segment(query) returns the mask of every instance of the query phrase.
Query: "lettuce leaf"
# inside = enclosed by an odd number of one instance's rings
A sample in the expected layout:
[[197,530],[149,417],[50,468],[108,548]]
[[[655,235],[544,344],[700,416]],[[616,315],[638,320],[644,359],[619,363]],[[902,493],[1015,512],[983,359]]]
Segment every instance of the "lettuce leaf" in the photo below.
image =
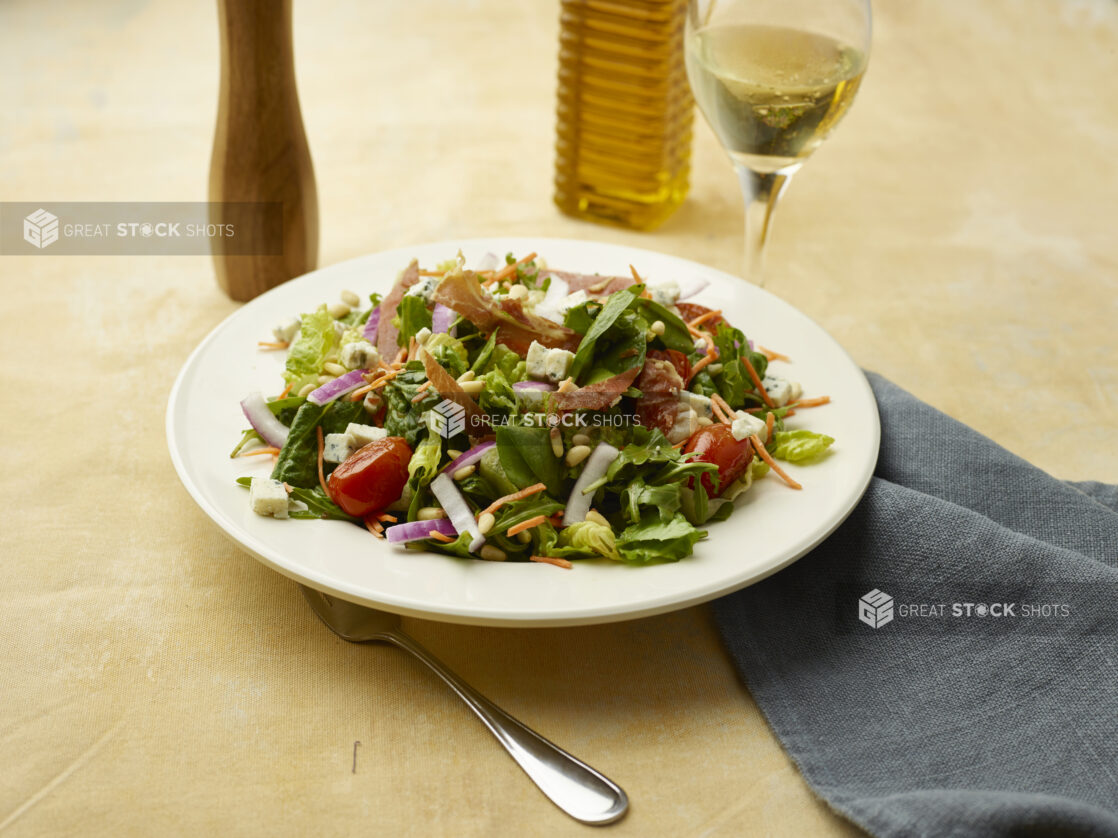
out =
[[293,392],[297,392],[310,383],[317,383],[317,379],[327,358],[337,346],[338,339],[332,321],[324,303],[315,311],[301,316],[302,323],[298,337],[289,349],[283,379],[290,385]]
[[426,302],[422,297],[415,295],[409,296],[405,295],[401,300],[397,310],[397,316],[399,320],[399,333],[397,339],[398,346],[407,347],[411,338],[423,328],[431,328],[433,319],[432,312],[427,306]]
[[547,486],[547,491],[552,497],[565,499],[563,492],[563,474],[561,460],[556,457],[551,447],[548,429],[543,427],[508,425],[497,425],[496,430],[496,441],[501,465],[507,477],[520,489],[542,482]]
[[453,377],[457,378],[466,372],[468,365],[468,356],[467,351],[461,341],[447,333],[437,333],[431,335],[424,346],[425,351],[431,354]]
[[632,564],[643,565],[661,561],[677,561],[692,554],[694,543],[707,535],[705,531],[696,529],[679,511],[666,521],[662,520],[657,512],[649,511],[644,513],[640,521],[629,526],[616,538],[616,544],[624,562]]
[[644,286],[631,286],[610,295],[583,336],[569,370],[569,376],[581,381],[580,374],[592,360],[597,360],[595,348],[597,342],[615,323],[621,315],[639,295]]
[[500,369],[495,368],[482,376],[481,380],[485,382],[485,386],[478,397],[479,406],[486,413],[491,415],[516,416],[518,408],[516,395],[511,385]]
[[565,528],[558,535],[558,547],[571,551],[565,557],[584,555],[588,557],[599,556],[621,562],[623,559],[617,548],[614,533],[610,527],[593,521],[584,521]]
[[773,457],[790,462],[801,463],[811,461],[821,457],[834,442],[833,438],[824,434],[803,429],[788,431],[777,431],[773,434],[775,446],[771,451]]

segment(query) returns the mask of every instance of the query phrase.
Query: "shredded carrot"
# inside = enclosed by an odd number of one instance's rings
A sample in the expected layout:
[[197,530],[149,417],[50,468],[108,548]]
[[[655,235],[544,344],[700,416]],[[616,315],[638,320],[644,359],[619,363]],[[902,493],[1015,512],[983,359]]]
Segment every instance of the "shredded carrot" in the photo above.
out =
[[631,264],[629,266],[632,276],[634,280],[637,284],[644,284],[644,281],[639,274],[636,268]]
[[550,523],[555,526],[559,526],[562,522],[564,515],[563,511],[560,511],[553,514],[549,519]]
[[286,398],[290,393],[293,387],[294,382],[288,384],[285,388],[280,394],[278,398],[281,399]]
[[401,348],[398,352],[394,359],[393,364],[402,364],[404,360],[407,356],[407,349]]
[[375,385],[371,384],[362,387],[348,394],[346,398],[349,401],[353,402],[358,400],[367,393],[374,389]]
[[766,439],[772,439],[772,436],[775,423],[775,414],[768,412],[766,419]]
[[712,405],[716,403],[727,417],[727,424],[732,423],[735,412],[733,409],[719,393],[714,393],[711,397]]
[[409,361],[415,359],[417,352],[417,342],[414,336],[409,339],[407,350],[406,360]]
[[708,354],[698,361],[691,369],[687,381],[689,384],[696,374],[708,365],[714,360],[714,355]]
[[541,514],[528,519],[509,528],[506,533],[509,537],[517,535],[519,533],[537,526],[547,521],[547,516]]
[[433,529],[428,532],[428,537],[434,540],[444,543],[452,543],[457,540],[437,530]]
[[795,415],[796,413],[795,409],[793,408],[789,408],[784,415],[784,419]]
[[533,485],[514,493],[502,497],[497,499],[478,515],[483,514],[486,512],[493,513],[506,503],[517,501],[535,494],[546,489],[546,485],[542,482]]
[[802,489],[802,485],[793,479],[778,465],[765,448],[759,437],[755,433],[749,437],[756,452],[766,464],[792,488],[797,490]]
[[693,328],[697,328],[697,326],[715,317],[719,317],[723,314],[721,310],[714,310],[703,313],[689,322],[689,326]]
[[536,562],[549,564],[566,569],[571,569],[573,566],[571,562],[565,559],[556,557],[533,555],[529,557],[531,561]]
[[685,439],[671,446],[675,449],[678,449],[682,447],[687,443],[688,439]]
[[759,392],[765,404],[771,408],[776,406],[764,388],[761,380],[746,353],[739,356],[755,386]]
[[731,424],[718,402],[712,397],[711,400],[711,406],[712,412],[718,421],[723,424]]
[[417,403],[423,400],[427,395],[426,391],[430,386],[431,382],[428,380],[423,383],[417,390],[417,395],[411,399],[411,403]]
[[798,400],[789,407],[802,408],[800,407],[807,408],[821,406],[830,403],[831,400],[829,396],[823,396],[815,398]]
[[516,274],[517,268],[521,265],[536,258],[537,252],[533,252],[513,263],[505,266],[505,267],[493,274],[492,280],[497,281],[501,281]]
[[777,360],[787,362],[791,362],[791,358],[783,354],[767,348],[761,345],[757,345],[759,350],[769,361]]
[[383,524],[378,521],[372,521],[372,527],[373,531],[378,535],[383,533],[384,529]]
[[238,457],[261,455],[268,454],[273,455],[277,455],[280,453],[280,449],[275,447],[265,447],[256,449],[245,452],[238,453]]
[[376,528],[375,522],[368,518],[363,522],[370,533],[379,538],[383,538],[383,527],[379,532]]
[[316,426],[317,448],[317,465],[319,481],[321,487],[328,497],[332,500],[332,496],[327,486],[324,474],[323,466],[324,444],[323,432],[321,426]]
[[288,348],[290,344],[287,342],[280,342],[258,341],[258,347],[266,349],[272,349],[279,350]]
[[383,513],[377,516],[377,520],[381,522],[395,523],[399,520],[397,517],[391,514],[387,513]]

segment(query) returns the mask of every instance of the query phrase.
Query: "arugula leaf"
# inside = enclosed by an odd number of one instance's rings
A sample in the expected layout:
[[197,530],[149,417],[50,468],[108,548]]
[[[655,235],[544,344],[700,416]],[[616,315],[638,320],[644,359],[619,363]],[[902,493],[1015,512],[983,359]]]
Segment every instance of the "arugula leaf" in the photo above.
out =
[[803,429],[788,431],[777,431],[773,434],[775,445],[771,452],[773,457],[786,461],[800,463],[807,462],[821,457],[834,442],[833,438],[824,434]]
[[542,482],[546,485],[548,493],[557,498],[563,498],[562,490],[563,486],[562,463],[552,450],[547,428],[515,425],[498,425],[496,429],[496,441],[501,465],[507,477],[520,489]]
[[250,441],[257,440],[263,442],[263,439],[255,429],[250,428],[243,431],[242,437],[230,454],[230,458],[236,458],[240,452]]
[[665,332],[659,338],[667,348],[676,350],[688,355],[694,352],[694,341],[683,320],[677,315],[661,304],[649,299],[638,297],[634,302],[634,306],[650,324],[658,320],[665,324]]
[[328,356],[336,347],[337,335],[325,303],[315,311],[302,315],[299,335],[288,351],[283,378],[297,392],[307,384],[315,383]]
[[648,329],[648,322],[634,311],[627,310],[620,312],[610,329],[598,338],[593,353],[592,366],[581,378],[583,384],[591,384],[605,380],[635,367],[644,366],[648,343],[646,336]]
[[658,513],[651,511],[644,513],[640,521],[627,527],[616,539],[617,546],[623,560],[631,564],[643,565],[660,561],[677,561],[691,554],[694,543],[707,535],[705,531],[696,529],[682,514],[678,512],[667,521],[663,521]]
[[585,333],[570,367],[569,375],[578,380],[582,369],[592,360],[596,342],[617,320],[639,294],[639,289],[644,286],[631,286],[610,295]]
[[[761,403],[761,398],[755,387],[742,359],[748,358],[759,377],[763,377],[767,369],[767,359],[763,354],[750,350],[746,336],[739,330],[722,321],[717,327],[712,336],[719,352],[720,372],[716,375],[708,377],[715,391],[719,392],[734,410]],[[703,376],[705,370],[695,378]]]
[[315,432],[328,406],[321,406],[306,401],[299,409],[290,427],[287,439],[279,455],[275,466],[271,475],[273,479],[283,481],[293,486],[309,488],[318,484],[317,465],[317,440]]
[[478,352],[470,368],[476,374],[481,373],[486,367],[494,351],[496,344],[497,332],[495,331],[490,334],[488,339]]
[[670,519],[680,507],[680,482],[674,481],[657,485],[649,485],[642,477],[638,477],[626,485],[620,496],[623,513],[630,523],[635,523],[641,519],[640,506],[652,507],[664,521]]
[[422,328],[431,328],[433,316],[424,299],[417,295],[405,295],[398,306],[397,315],[399,322],[399,333],[396,341],[400,347],[408,346],[410,339]]

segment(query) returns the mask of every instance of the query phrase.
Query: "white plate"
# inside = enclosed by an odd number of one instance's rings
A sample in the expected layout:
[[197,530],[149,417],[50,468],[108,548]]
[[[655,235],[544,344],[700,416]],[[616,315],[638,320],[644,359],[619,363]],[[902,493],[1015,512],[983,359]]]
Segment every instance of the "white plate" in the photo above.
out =
[[[848,516],[867,487],[878,453],[879,425],[875,401],[864,375],[839,344],[810,319],[776,297],[740,279],[682,259],[645,250],[576,240],[496,238],[421,245],[375,254],[325,268],[285,283],[242,307],[218,326],[189,357],[171,391],[167,415],[167,437],[174,466],[192,498],[235,542],[264,563],[299,582],[349,600],[404,614],[452,622],[512,626],[547,626],[598,623],[662,613],[715,598],[755,582],[793,562],[825,538]],[[773,363],[773,371],[802,382],[806,396],[831,395],[832,404],[798,413],[788,426],[808,426],[837,438],[831,454],[820,464],[786,469],[805,486],[794,492],[771,474],[744,495],[730,521],[708,525],[709,538],[696,544],[693,556],[678,562],[636,568],[606,561],[579,561],[571,571],[536,563],[498,563],[459,559],[395,548],[353,525],[337,521],[277,520],[255,515],[235,477],[269,474],[269,458],[229,458],[246,424],[238,402],[253,389],[272,394],[281,390],[283,353],[257,351],[256,341],[270,339],[272,326],[283,319],[333,300],[347,287],[361,295],[388,290],[399,270],[414,256],[426,267],[452,257],[460,247],[470,264],[488,252],[525,254],[535,249],[552,267],[592,273],[627,274],[630,263],[651,282],[702,277],[711,284],[692,300],[722,310],[731,322],[760,344],[792,356],[794,364]]]

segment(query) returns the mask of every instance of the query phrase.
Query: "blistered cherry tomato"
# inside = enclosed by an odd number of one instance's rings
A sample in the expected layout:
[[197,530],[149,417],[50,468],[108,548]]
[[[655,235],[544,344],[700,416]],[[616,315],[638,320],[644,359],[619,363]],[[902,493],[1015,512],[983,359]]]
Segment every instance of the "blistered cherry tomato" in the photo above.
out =
[[[734,438],[730,426],[723,424],[715,424],[703,428],[692,435],[684,447],[684,453],[699,452],[694,460],[714,464],[718,467],[719,491],[715,494],[710,474],[702,474],[702,484],[710,497],[722,494],[729,486],[745,473],[751,462],[754,454],[753,448],[748,438],[739,441]],[[694,477],[689,484],[693,488]]]
[[351,455],[333,471],[328,480],[328,487],[332,498],[347,514],[362,518],[384,509],[400,497],[408,477],[407,467],[413,452],[405,440],[399,437],[387,437],[367,444]]

